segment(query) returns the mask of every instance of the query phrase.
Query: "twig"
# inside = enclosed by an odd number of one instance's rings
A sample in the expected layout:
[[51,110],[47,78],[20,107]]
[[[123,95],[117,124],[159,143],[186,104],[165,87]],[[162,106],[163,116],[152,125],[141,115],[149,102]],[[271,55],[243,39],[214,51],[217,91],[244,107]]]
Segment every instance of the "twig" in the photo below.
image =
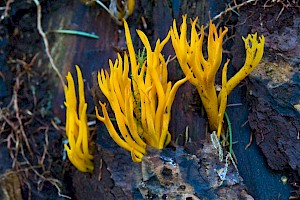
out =
[[249,143],[246,145],[245,150],[246,150],[251,146],[253,137],[253,133],[252,132],[250,136]]
[[11,61],[18,63],[22,65],[22,67],[23,67],[28,71],[30,71],[32,68],[39,54],[40,53],[36,53],[29,63],[28,64],[25,60],[25,58],[22,60],[18,59],[14,60]]
[[244,127],[248,122],[249,124],[249,120],[246,120],[241,126],[241,128]]
[[98,177],[98,181],[102,180],[102,171],[103,165],[103,161],[104,160],[100,159],[99,173]]
[[166,64],[167,65],[171,62],[176,59],[176,55],[172,57],[171,56],[170,54],[167,59]]
[[28,139],[25,132],[22,121],[20,117],[20,113],[18,105],[18,101],[17,92],[19,90],[19,86],[18,81],[19,83],[19,77],[17,77],[16,82],[16,84],[14,90],[14,98],[13,96],[14,100],[14,108],[16,113],[16,117],[19,123],[21,133],[27,147],[28,151],[29,151],[31,156],[33,157],[33,151],[32,151],[28,141]]
[[1,21],[7,17],[8,16],[8,12],[10,9],[10,4],[14,1],[10,0],[7,0],[4,10],[3,14],[1,16],[0,21]]
[[[71,198],[61,193],[61,182],[51,176],[52,159],[51,159],[49,151],[49,146],[51,143],[48,136],[49,127],[48,123],[44,123],[42,120],[35,116],[40,113],[31,112],[28,107],[35,103],[26,92],[31,88],[26,86],[31,83],[29,76],[24,80],[26,72],[31,71],[31,67],[36,59],[36,54],[29,64],[24,61],[27,59],[21,60],[14,60],[13,64],[19,64],[23,65],[23,67],[19,67],[17,65],[12,69],[18,71],[14,80],[13,93],[10,102],[6,107],[0,109],[0,135],[0,144],[7,142],[6,146],[9,151],[9,154],[12,160],[12,167],[17,173],[22,186],[27,186],[28,192],[28,199],[31,199],[32,186],[31,181],[36,184],[38,191],[41,191],[45,182],[50,182],[58,190],[58,194],[60,197]],[[35,133],[39,133],[44,129],[44,144],[35,142]],[[32,104],[23,103],[23,95],[28,98],[26,102],[29,101]],[[37,123],[44,125],[37,128],[34,132],[32,128],[38,125]],[[41,151],[38,145],[43,145]],[[32,157],[27,157],[29,152]],[[33,95],[32,99],[36,99],[35,95]]]
[[45,50],[50,62],[51,66],[57,74],[59,78],[62,85],[63,86],[65,85],[64,80],[61,74],[56,66],[52,57],[49,50],[49,45],[48,40],[45,33],[42,28],[41,23],[41,18],[42,18],[40,2],[37,0],[33,0],[37,7],[37,27],[38,31],[42,38],[45,46]]
[[241,103],[235,103],[233,104],[227,104],[227,107],[231,107],[240,106],[244,105]]
[[96,0],[94,1],[107,11],[110,15],[116,22],[118,25],[122,25],[122,21],[119,20],[110,9],[108,9],[100,0]]
[[6,80],[5,75],[1,72],[0,71],[0,76],[4,82]]
[[42,166],[44,171],[46,171],[44,167],[44,161],[46,157],[47,154],[48,156],[48,145],[49,147],[48,132],[49,128],[48,126],[46,127],[41,127],[37,130],[45,129],[45,139],[44,150],[41,158],[39,160],[38,158],[38,163]]
[[[212,22],[219,18],[220,18],[229,12],[236,12],[233,10],[238,9],[243,6],[256,1],[257,0],[248,0],[240,4],[237,4],[231,7],[230,4],[225,10],[221,12],[217,15],[212,18],[211,20]],[[205,29],[207,29],[209,25],[208,23],[204,28]]]

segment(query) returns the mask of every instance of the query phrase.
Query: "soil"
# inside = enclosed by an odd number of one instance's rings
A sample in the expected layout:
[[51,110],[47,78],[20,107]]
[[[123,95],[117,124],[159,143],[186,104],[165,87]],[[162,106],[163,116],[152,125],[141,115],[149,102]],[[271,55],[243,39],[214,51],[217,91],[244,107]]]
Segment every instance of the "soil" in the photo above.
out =
[[[0,187],[0,199],[142,199],[143,195],[132,179],[141,168],[139,164],[131,162],[129,153],[116,145],[110,138],[103,124],[98,123],[92,129],[96,143],[95,154],[95,171],[91,174],[79,172],[65,157],[63,146],[65,139],[65,116],[63,88],[46,55],[44,43],[37,29],[37,7],[33,1],[9,1],[1,2],[2,13],[0,28]],[[255,32],[266,37],[264,57],[258,69],[238,88],[229,96],[229,104],[243,103],[243,106],[228,107],[234,134],[234,151],[238,162],[239,174],[244,180],[232,190],[218,189],[220,197],[230,195],[251,200],[251,195],[256,199],[295,199],[300,198],[300,165],[299,161],[300,151],[299,141],[300,121],[299,107],[300,75],[299,71],[300,61],[300,2],[280,0],[245,4],[237,9],[238,15],[234,12],[229,12],[215,22],[230,28],[224,48],[228,54],[223,56],[232,58],[233,67],[229,71],[229,76],[243,65],[243,43],[240,37]],[[74,64],[81,65],[86,82],[86,94],[89,106],[88,112],[94,115],[94,106],[100,95],[92,78],[99,69],[108,67],[108,59],[115,59],[118,52],[126,50],[124,31],[122,26],[117,25],[103,9],[97,6],[87,7],[79,1],[46,1],[40,1],[42,10],[42,25],[48,39],[50,52],[63,77],[69,71],[74,72]],[[152,45],[159,38],[164,38],[174,18],[180,23],[182,14],[187,13],[190,18],[199,17],[199,24],[207,24],[209,19],[227,8],[224,1],[210,1],[203,3],[196,1],[179,0],[167,1],[151,1],[137,0],[135,12],[128,19],[135,47],[142,48],[135,29],[140,29],[146,33]],[[178,111],[173,112],[169,130],[172,134],[173,143],[166,151],[175,151],[179,161],[183,157],[181,151],[196,155],[198,164],[210,163],[203,149],[208,137],[206,117],[198,96],[193,87],[187,83],[178,90],[174,104]],[[100,36],[98,40],[76,36],[53,34],[54,29],[79,29],[90,33],[94,32]],[[180,79],[183,75],[176,61],[169,64],[169,78],[173,81]],[[202,198],[206,193],[187,177],[184,181],[194,188],[196,196],[185,199]],[[164,55],[175,55],[169,43],[164,50]],[[245,150],[252,130],[253,140],[249,150]],[[190,131],[187,139],[185,132],[188,125]],[[195,170],[189,173],[196,177]],[[237,172],[232,168],[232,175]],[[202,173],[199,167],[196,172]],[[146,159],[156,158],[151,156]],[[168,170],[163,172],[168,175]]]

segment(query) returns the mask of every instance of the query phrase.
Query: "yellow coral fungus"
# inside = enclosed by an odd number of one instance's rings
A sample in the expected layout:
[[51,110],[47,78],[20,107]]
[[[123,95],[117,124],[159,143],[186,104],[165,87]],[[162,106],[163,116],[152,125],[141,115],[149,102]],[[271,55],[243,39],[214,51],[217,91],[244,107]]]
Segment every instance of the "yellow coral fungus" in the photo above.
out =
[[220,136],[223,118],[226,107],[227,97],[234,87],[250,73],[258,64],[262,57],[264,49],[264,36],[260,37],[258,42],[256,34],[250,35],[244,40],[246,49],[246,59],[245,64],[237,74],[227,81],[226,75],[227,71],[228,60],[223,68],[222,79],[222,88],[218,95],[215,86],[215,77],[217,72],[220,67],[222,59],[222,47],[223,39],[228,29],[225,27],[223,31],[221,27],[218,33],[215,25],[210,21],[207,48],[207,59],[205,59],[202,50],[204,35],[204,29],[202,25],[200,32],[201,33],[199,38],[196,28],[197,18],[191,24],[192,27],[191,32],[190,45],[187,41],[187,29],[186,16],[183,16],[183,21],[180,30],[180,36],[177,30],[175,19],[171,28],[171,39],[177,58],[182,69],[185,74],[193,72],[193,77],[188,80],[197,88],[197,89],[207,114],[210,127],[211,130],[218,130],[218,136]]
[[227,86],[228,90],[228,94],[232,91],[234,87],[235,87],[247,76],[256,68],[262,58],[264,50],[264,46],[265,40],[264,36],[259,37],[259,43],[257,37],[257,33],[254,34],[250,34],[246,37],[248,38],[243,38],[245,44],[246,54],[246,58],[244,66],[228,81]]
[[[164,46],[170,38],[170,33],[161,43],[159,39],[153,52],[145,34],[141,31],[137,31],[138,34],[147,51],[147,59],[140,65],[137,61],[136,55],[134,50],[128,25],[124,19],[125,33],[129,56],[125,52],[123,58],[119,55],[115,62],[109,61],[110,69],[110,74],[107,70],[102,70],[98,74],[98,81],[100,89],[106,97],[114,113],[117,125],[121,135],[118,134],[109,118],[105,105],[99,101],[101,106],[103,117],[100,116],[96,107],[96,117],[105,124],[110,135],[118,145],[131,152],[133,161],[140,162],[143,156],[146,152],[146,146],[149,145],[158,149],[164,148],[171,140],[171,135],[168,130],[169,121],[170,121],[171,108],[176,92],[181,85],[188,80],[188,76],[176,82],[172,88],[172,83],[167,81],[167,64],[161,52]],[[131,78],[128,77],[128,73],[131,73]]]
[[94,168],[93,161],[92,163],[93,156],[90,151],[88,141],[90,136],[89,133],[89,129],[87,123],[87,117],[86,113],[87,107],[87,103],[85,102],[84,89],[84,85],[82,75],[80,68],[77,65],[76,67],[78,79],[78,88],[79,98],[78,113],[77,110],[77,101],[74,82],[73,78],[70,71],[66,77],[69,85],[64,87],[66,102],[65,100],[66,112],[66,137],[67,135],[69,145],[65,144],[64,146],[67,152],[68,157],[74,166],[79,170],[83,172],[92,172]]

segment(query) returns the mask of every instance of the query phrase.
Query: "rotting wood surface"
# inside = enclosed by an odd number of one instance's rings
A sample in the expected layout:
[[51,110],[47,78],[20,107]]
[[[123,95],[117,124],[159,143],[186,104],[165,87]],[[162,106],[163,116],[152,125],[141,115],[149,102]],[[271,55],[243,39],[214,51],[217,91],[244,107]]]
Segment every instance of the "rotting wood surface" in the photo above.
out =
[[[76,64],[80,65],[83,70],[83,74],[87,81],[90,87],[92,87],[91,79],[91,74],[103,68],[108,68],[108,59],[114,60],[117,53],[126,50],[124,31],[122,27],[116,25],[106,12],[96,7],[87,8],[75,2],[73,9],[75,9],[76,15],[71,16],[71,23],[66,25],[90,32],[93,32],[99,35],[100,39],[96,41],[91,39],[79,38],[68,39],[70,46],[66,46],[64,41],[58,44],[70,49],[63,52],[68,52],[67,59],[58,59],[58,63],[64,60],[62,72],[65,73],[69,70],[73,70],[73,66]],[[212,10],[217,4],[216,0],[206,4],[198,3],[192,1],[158,1],[136,1],[137,9],[134,13],[128,20],[134,44],[137,49],[141,48],[141,43],[134,29],[140,29],[146,33],[153,47],[156,38],[164,38],[172,22],[173,17],[180,22],[181,20],[181,15],[187,13],[189,18],[198,16],[201,24],[207,23],[208,9]],[[179,89],[177,93],[172,112],[172,118],[169,129],[173,138],[184,139],[186,126],[189,126],[189,137],[194,141],[198,141],[206,138],[206,125],[205,116],[200,114],[201,106],[201,102],[195,102],[195,93],[189,82]],[[281,177],[277,175],[272,175],[272,172],[262,170],[264,174],[262,181],[251,182],[248,186],[256,198],[276,197],[280,192],[282,196],[288,195],[288,189],[280,184],[274,183]],[[239,167],[243,169],[246,168],[266,167],[266,165],[256,165],[257,160],[251,163],[246,162],[243,166],[243,160],[256,157],[259,150],[246,154],[244,148],[235,148],[235,154],[243,158],[239,163]],[[182,77],[182,73],[178,67],[176,62],[172,62],[169,66],[169,78],[172,80],[177,80]],[[241,109],[238,116],[232,115],[231,122],[240,122],[241,116],[247,117],[248,112],[245,112]],[[170,42],[163,50],[165,56],[174,55]],[[248,175],[254,171],[242,170],[247,172],[243,174],[245,179],[252,179],[254,175]],[[122,194],[119,187],[114,186],[112,191],[119,191],[114,194],[115,197]],[[193,152],[199,148],[199,145],[192,145],[186,148]],[[62,103],[63,95],[61,90],[56,101]],[[242,139],[248,142],[248,136],[250,137],[249,127],[247,133]],[[234,126],[234,132],[238,133],[240,124]],[[81,180],[82,174],[76,173],[79,177],[76,176],[74,180]],[[273,184],[267,185],[262,183],[269,180]],[[103,144],[108,138],[99,137],[106,140],[99,142]],[[240,139],[237,145],[244,144]],[[103,173],[107,173],[105,168],[102,167]],[[88,91],[86,96],[91,96],[90,91]],[[242,95],[243,93],[238,92],[234,95]],[[59,107],[57,113],[62,113]],[[281,191],[276,191],[276,188],[281,188]],[[99,133],[103,132],[103,125]],[[122,158],[118,156],[118,163]],[[77,187],[76,181],[73,186]],[[100,156],[107,156],[100,153]],[[236,110],[239,108],[234,108],[231,110]],[[80,196],[84,193],[76,194]],[[58,37],[67,37],[65,36],[55,36]],[[92,110],[93,106],[88,109]],[[98,185],[97,187],[103,188]],[[246,97],[242,96],[242,99]]]
[[[114,60],[117,52],[126,49],[124,34],[123,29],[114,23],[107,13],[97,6],[89,8],[84,6],[78,1],[73,2],[54,3],[49,7],[49,11],[45,11],[43,20],[44,24],[47,24],[48,36],[51,46],[51,52],[56,62],[57,66],[61,66],[61,70],[64,76],[68,71],[74,71],[74,65],[77,64],[83,69],[83,75],[88,85],[86,95],[89,96],[89,111],[94,114],[92,96],[90,89],[92,86],[92,73],[102,68],[108,68],[108,59]],[[202,3],[197,1],[184,1],[177,0],[173,1],[136,1],[137,9],[134,13],[128,20],[133,38],[137,48],[142,47],[134,29],[141,29],[149,36],[152,43],[158,38],[163,38],[170,26],[174,17],[179,22],[182,14],[188,13],[188,17],[194,17],[198,16],[201,24],[207,23],[209,8],[211,15],[218,13],[214,6],[221,4],[217,1],[211,1],[206,3]],[[233,131],[236,135],[236,139],[239,143],[234,145],[236,154],[238,158],[241,174],[247,182],[247,186],[252,195],[258,199],[268,197],[276,198],[279,190],[282,197],[287,197],[288,189],[285,185],[278,189],[281,185],[273,182],[278,181],[278,176],[268,177],[264,175],[273,173],[265,170],[266,165],[257,165],[251,162],[253,157],[259,157],[259,151],[245,151],[243,144],[248,142],[248,137],[250,137],[250,128],[240,128],[243,119],[247,118],[248,108],[245,104],[242,109],[237,108],[233,108],[228,112],[232,114]],[[111,167],[101,159],[105,156],[111,159],[115,159],[119,162],[128,162],[128,166],[135,165],[122,157],[128,156],[128,152],[123,151],[121,154],[113,154],[116,152],[122,152],[119,147],[115,145],[109,155],[101,149],[107,144],[114,141],[104,141],[102,135],[99,134],[98,139],[99,144],[95,161],[95,174],[91,175],[78,172],[70,173],[73,184],[70,188],[74,187],[74,196],[80,199],[85,199],[87,193],[99,199],[127,199],[122,187],[117,187],[108,170],[106,170]],[[185,132],[186,126],[189,126],[189,135],[193,141],[199,141],[205,138],[205,118],[200,113],[198,109],[200,107],[195,101],[193,89],[189,84],[185,84],[178,92],[173,108],[172,113],[172,122],[169,130],[173,134],[173,138],[181,137]],[[94,33],[100,36],[99,40],[84,38],[75,36],[59,35],[50,32],[56,29],[74,29]],[[58,116],[64,118],[64,109],[60,109],[64,98],[62,87],[57,86],[58,91],[54,110]],[[180,69],[174,61],[169,67],[170,80],[178,80],[182,75]],[[233,96],[236,101],[240,100],[244,102],[244,93],[237,89]],[[193,152],[199,149],[200,144],[196,142],[189,144],[186,148]],[[174,55],[170,43],[164,50],[165,56]],[[256,170],[263,171],[263,176],[257,177]],[[99,133],[101,133],[105,132],[105,127],[100,125]],[[146,19],[147,29],[141,20],[142,16]],[[243,137],[238,137],[239,131],[243,131]],[[256,168],[257,166],[264,167],[264,169]],[[244,175],[241,171],[247,171]],[[116,161],[111,163],[119,164]],[[248,181],[253,178],[254,181]],[[38,65],[46,65],[44,63]],[[126,170],[130,170],[129,166]]]

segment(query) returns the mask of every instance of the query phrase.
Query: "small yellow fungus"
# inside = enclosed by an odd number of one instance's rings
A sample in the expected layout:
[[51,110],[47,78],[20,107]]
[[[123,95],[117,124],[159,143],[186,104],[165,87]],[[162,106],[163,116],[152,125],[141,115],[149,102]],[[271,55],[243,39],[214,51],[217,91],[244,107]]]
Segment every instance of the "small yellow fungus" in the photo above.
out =
[[84,89],[84,85],[82,75],[80,68],[77,65],[76,68],[78,79],[78,92],[79,100],[78,111],[77,108],[77,101],[74,81],[72,76],[70,72],[66,75],[68,86],[65,85],[64,89],[66,101],[65,100],[66,112],[66,135],[68,139],[68,144],[63,145],[66,150],[69,159],[76,168],[82,172],[92,172],[94,168],[93,161],[92,163],[93,156],[89,148],[89,129],[87,123],[87,117],[86,113],[87,107],[87,103],[85,102]]
[[[103,117],[100,116],[96,107],[96,117],[105,124],[110,135],[118,145],[131,152],[132,160],[136,162],[141,162],[143,156],[146,152],[146,146],[149,145],[157,149],[161,149],[168,145],[171,140],[171,135],[168,130],[172,105],[178,88],[189,79],[191,75],[184,78],[176,82],[172,88],[172,83],[167,81],[167,64],[161,52],[164,46],[170,38],[170,32],[163,41],[158,40],[155,47],[154,51],[152,51],[150,44],[146,35],[141,31],[136,31],[145,47],[147,53],[147,57],[143,63],[139,64],[134,50],[128,25],[124,19],[125,33],[129,57],[125,52],[123,59],[119,54],[115,62],[109,61],[110,73],[103,69],[98,74],[98,81],[100,89],[106,97],[114,113],[117,125],[121,135],[118,134],[109,118],[105,104],[99,102],[102,110]],[[127,76],[131,72],[131,79]]]
[[171,28],[171,36],[172,44],[176,54],[179,63],[185,75],[191,73],[194,75],[189,80],[197,89],[204,107],[206,111],[211,131],[218,130],[218,137],[221,134],[223,118],[227,102],[227,97],[234,87],[244,79],[259,63],[262,57],[264,49],[264,37],[262,36],[257,41],[257,34],[248,35],[248,37],[243,39],[245,43],[246,53],[246,60],[244,66],[232,78],[227,81],[227,66],[229,62],[228,59],[223,68],[222,79],[222,88],[218,95],[215,86],[215,77],[217,72],[220,67],[222,60],[222,47],[223,39],[228,30],[225,26],[223,31],[221,27],[218,32],[215,25],[210,21],[207,46],[207,58],[204,58],[202,51],[204,36],[204,28],[202,25],[199,38],[196,28],[197,18],[191,22],[191,32],[190,45],[187,41],[187,29],[186,16],[183,16],[183,21],[180,30],[180,36],[176,27],[176,23],[175,19]]

